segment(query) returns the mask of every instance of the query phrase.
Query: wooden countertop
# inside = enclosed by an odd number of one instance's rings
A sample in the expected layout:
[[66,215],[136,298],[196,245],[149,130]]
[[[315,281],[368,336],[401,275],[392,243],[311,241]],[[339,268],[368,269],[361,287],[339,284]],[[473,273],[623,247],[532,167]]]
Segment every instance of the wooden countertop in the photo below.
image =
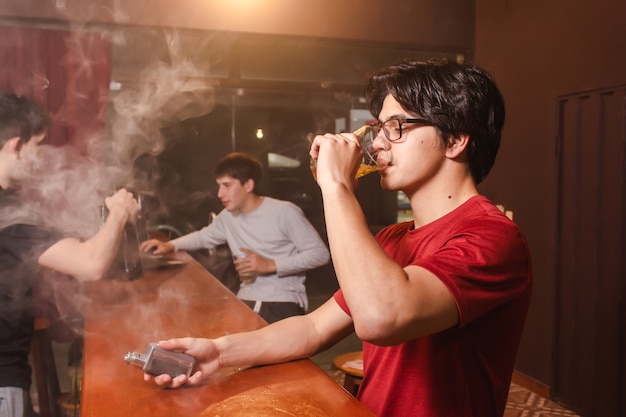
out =
[[222,369],[204,386],[175,389],[164,389],[143,381],[141,369],[125,362],[124,355],[129,351],[145,352],[149,343],[167,338],[190,336],[217,337],[225,334],[251,330],[264,326],[265,322],[241,302],[224,286],[186,253],[176,253],[176,257],[187,262],[185,266],[173,269],[145,272],[143,277],[135,281],[125,282],[109,280],[92,283],[85,291],[92,300],[85,314],[84,357],[83,381],[81,397],[81,416],[123,417],[222,416],[297,416],[301,417],[350,416],[373,416],[370,412],[308,359],[281,364],[240,370]]

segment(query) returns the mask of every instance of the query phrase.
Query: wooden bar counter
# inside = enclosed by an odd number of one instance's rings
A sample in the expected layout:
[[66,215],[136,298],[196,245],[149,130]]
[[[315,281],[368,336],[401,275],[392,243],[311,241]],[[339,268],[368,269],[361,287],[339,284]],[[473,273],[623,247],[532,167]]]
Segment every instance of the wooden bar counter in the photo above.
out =
[[203,386],[174,389],[164,389],[151,382],[143,382],[142,369],[124,362],[125,353],[132,351],[144,353],[150,342],[176,337],[195,336],[214,338],[226,334],[252,330],[264,326],[265,322],[242,303],[214,277],[186,253],[175,253],[177,258],[186,262],[185,266],[164,270],[147,271],[141,279],[127,282],[109,280],[94,282],[85,290],[90,300],[85,316],[84,363],[80,411],[82,417],[137,417],[212,416],[216,417],[285,416],[311,417],[336,416],[373,416],[370,412],[308,359],[281,364],[237,370],[222,369]]

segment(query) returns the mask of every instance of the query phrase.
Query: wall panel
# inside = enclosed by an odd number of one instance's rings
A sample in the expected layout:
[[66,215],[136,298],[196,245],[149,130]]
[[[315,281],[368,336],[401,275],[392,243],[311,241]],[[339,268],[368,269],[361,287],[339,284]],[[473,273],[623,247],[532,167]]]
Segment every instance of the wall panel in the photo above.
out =
[[558,101],[559,127],[558,144],[559,154],[557,240],[557,295],[555,306],[556,327],[555,336],[555,363],[553,393],[556,398],[581,411],[584,415],[615,416],[624,415],[619,394],[625,383],[626,347],[624,343],[624,280],[626,244],[624,233],[625,188],[624,169],[626,134],[624,127],[626,108],[624,104],[625,87],[563,96]]

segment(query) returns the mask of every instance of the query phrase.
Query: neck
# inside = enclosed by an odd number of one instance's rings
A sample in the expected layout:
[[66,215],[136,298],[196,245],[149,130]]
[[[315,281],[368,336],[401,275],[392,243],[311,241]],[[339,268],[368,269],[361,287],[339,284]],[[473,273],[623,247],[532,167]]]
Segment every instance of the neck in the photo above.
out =
[[415,228],[423,226],[444,216],[457,208],[474,196],[479,194],[477,189],[471,177],[466,177],[463,181],[457,182],[445,182],[442,184],[433,184],[406,195],[409,199],[412,211]]
[[4,147],[0,148],[0,187],[6,190],[6,189],[10,188],[12,181],[16,164],[18,157],[16,153],[11,151],[10,145],[9,143],[5,143]]
[[9,176],[1,166],[0,168],[0,188],[6,190],[10,188],[11,182],[9,178]]
[[247,199],[245,203],[239,211],[241,213],[245,214],[253,211],[259,207],[262,203],[264,198],[255,194],[250,194],[248,199]]

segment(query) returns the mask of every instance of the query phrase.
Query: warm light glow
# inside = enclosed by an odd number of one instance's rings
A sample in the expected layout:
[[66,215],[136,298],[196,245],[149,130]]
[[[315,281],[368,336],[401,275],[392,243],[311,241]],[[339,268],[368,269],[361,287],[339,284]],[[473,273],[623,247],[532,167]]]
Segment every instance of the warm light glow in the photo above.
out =
[[236,13],[242,13],[250,16],[250,13],[258,13],[260,9],[266,8],[268,6],[263,4],[263,1],[255,0],[220,0],[222,1],[215,2],[214,6],[223,11],[226,12],[236,18]]
[[249,7],[252,5],[257,4],[260,2],[257,0],[229,0],[228,3],[234,6],[245,7]]
[[259,128],[258,128],[256,132],[256,135],[257,139],[261,139],[265,136],[264,135],[263,129]]

